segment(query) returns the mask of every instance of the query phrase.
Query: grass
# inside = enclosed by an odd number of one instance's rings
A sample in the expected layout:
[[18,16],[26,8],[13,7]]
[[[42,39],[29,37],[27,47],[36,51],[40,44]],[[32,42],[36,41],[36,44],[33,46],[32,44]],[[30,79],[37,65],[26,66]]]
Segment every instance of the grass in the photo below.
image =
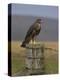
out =
[[[20,47],[21,43],[22,42],[17,41],[13,41],[11,44],[11,51],[12,57],[11,55],[12,67],[12,75],[13,75],[18,72],[21,71],[22,72],[25,66],[25,59],[21,57],[24,56],[25,56],[26,50],[26,49]],[[48,50],[48,51],[45,52],[45,70],[47,74],[53,74],[58,73],[58,53],[53,52]],[[42,45],[42,43],[45,44],[45,47],[52,48],[58,50],[58,43],[56,42],[40,42]]]
[[58,63],[57,54],[53,54],[55,55],[50,56],[46,59],[45,60],[46,64],[45,62],[46,67],[45,70],[47,74],[54,74],[58,73]]
[[14,55],[12,55],[12,74],[14,74],[18,72],[23,70],[24,68],[24,63],[25,65],[24,59],[21,58],[19,54],[14,53]]
[[20,43],[18,42],[12,42],[11,45],[11,56],[12,68],[12,75],[13,75],[18,72],[23,70],[25,66],[25,59],[21,57],[25,55],[25,51],[27,51],[25,49],[20,47]]

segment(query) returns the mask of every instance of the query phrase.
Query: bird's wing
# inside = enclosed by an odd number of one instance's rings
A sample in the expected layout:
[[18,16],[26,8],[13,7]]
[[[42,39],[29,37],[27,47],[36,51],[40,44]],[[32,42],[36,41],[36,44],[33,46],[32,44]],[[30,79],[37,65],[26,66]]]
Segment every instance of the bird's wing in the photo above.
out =
[[27,32],[25,39],[29,36],[30,36],[34,28],[34,25],[32,25]]
[[30,33],[31,34],[34,29],[35,31],[38,26],[37,22],[36,24],[35,22],[29,29],[26,35],[25,40],[29,35],[30,37]]
[[26,37],[24,42],[27,43],[29,43],[32,38],[34,38],[36,31],[34,29],[29,36],[27,34],[27,37]]

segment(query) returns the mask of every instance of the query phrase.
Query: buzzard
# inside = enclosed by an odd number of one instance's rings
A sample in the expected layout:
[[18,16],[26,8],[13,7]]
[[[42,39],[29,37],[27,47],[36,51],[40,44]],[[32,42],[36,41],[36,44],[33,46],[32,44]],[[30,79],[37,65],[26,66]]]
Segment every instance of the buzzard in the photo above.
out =
[[25,39],[22,43],[21,47],[25,47],[26,45],[27,44],[31,41],[29,40],[33,40],[35,36],[36,36],[40,33],[41,29],[41,19],[37,19],[31,26],[28,31],[25,37]]

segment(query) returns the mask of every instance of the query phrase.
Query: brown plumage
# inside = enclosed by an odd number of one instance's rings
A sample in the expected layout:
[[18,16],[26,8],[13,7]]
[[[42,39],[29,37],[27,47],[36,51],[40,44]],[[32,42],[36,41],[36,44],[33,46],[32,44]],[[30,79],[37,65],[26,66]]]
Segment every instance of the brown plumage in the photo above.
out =
[[24,41],[23,41],[21,46],[23,47],[27,46],[25,45],[28,44],[30,41],[31,40],[37,35],[38,35],[41,30],[41,19],[37,19],[34,23],[29,29],[27,33]]

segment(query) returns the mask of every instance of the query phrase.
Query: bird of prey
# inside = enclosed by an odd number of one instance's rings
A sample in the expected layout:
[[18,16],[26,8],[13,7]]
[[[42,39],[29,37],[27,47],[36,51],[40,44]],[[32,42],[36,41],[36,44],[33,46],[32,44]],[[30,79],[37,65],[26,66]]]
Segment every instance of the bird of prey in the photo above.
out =
[[31,26],[28,31],[25,37],[25,39],[22,43],[21,47],[26,47],[26,43],[27,45],[32,39],[33,41],[34,37],[38,35],[41,30],[41,19],[37,19]]

